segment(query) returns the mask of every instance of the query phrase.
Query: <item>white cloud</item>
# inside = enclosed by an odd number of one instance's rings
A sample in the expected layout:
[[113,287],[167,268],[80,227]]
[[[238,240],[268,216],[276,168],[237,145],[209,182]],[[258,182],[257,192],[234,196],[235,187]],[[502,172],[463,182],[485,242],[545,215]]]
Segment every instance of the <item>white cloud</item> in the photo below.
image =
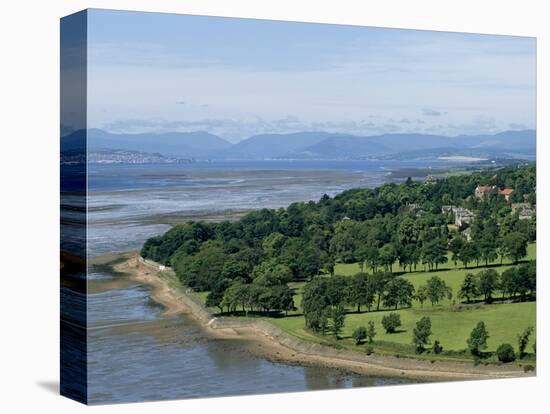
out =
[[269,70],[265,62],[255,66],[253,50],[247,61],[228,64],[206,49],[201,56],[180,54],[163,44],[122,42],[103,43],[93,46],[90,53],[88,118],[90,126],[133,130],[160,129],[188,130],[192,128],[203,129],[234,140],[265,132],[283,132],[304,129],[331,129],[337,132],[368,134],[395,131],[431,132],[444,134],[473,133],[505,129],[512,125],[535,126],[536,89],[534,44],[521,39],[501,36],[456,35],[432,32],[400,31],[399,36],[376,37],[362,36],[340,49],[327,50],[311,65],[304,64]]

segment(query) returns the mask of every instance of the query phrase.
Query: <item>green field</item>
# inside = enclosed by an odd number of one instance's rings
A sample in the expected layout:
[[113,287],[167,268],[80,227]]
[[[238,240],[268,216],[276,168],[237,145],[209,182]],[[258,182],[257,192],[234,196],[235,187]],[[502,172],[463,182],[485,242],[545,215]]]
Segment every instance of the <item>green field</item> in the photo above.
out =
[[[510,343],[517,349],[517,335],[523,331],[528,325],[535,325],[536,302],[502,304],[461,306],[460,310],[447,307],[436,307],[426,306],[422,309],[417,307],[397,311],[401,317],[402,325],[397,333],[386,335],[381,324],[382,317],[391,311],[356,313],[349,313],[346,318],[346,322],[340,343],[353,349],[357,349],[350,339],[353,330],[360,326],[367,326],[368,321],[374,320],[377,332],[375,347],[382,351],[393,352],[394,348],[390,343],[405,345],[411,344],[412,336],[412,330],[418,320],[424,316],[430,316],[432,323],[432,340],[438,339],[445,350],[459,351],[466,349],[466,341],[473,327],[480,321],[484,321],[489,332],[488,351],[492,352],[502,343]],[[315,336],[305,330],[303,316],[291,316],[282,318],[270,318],[271,322],[286,331],[304,339],[311,339]],[[533,334],[532,341],[536,340]],[[316,339],[325,339],[320,336]]]
[[[335,266],[335,274],[346,275],[353,275],[360,272],[360,266],[356,263],[346,264],[340,263]],[[470,264],[469,269],[464,269],[459,261],[456,266],[451,259],[451,254],[448,254],[448,263],[441,266],[441,270],[445,269],[450,270],[456,269],[465,270],[465,274],[470,271],[474,273],[482,269],[476,268],[474,264]],[[536,256],[536,243],[529,243],[527,251],[527,256],[524,260],[535,260]],[[423,266],[418,264],[417,272],[413,272],[411,275],[422,273],[431,275],[439,273],[437,271],[431,272],[423,272]],[[493,262],[489,262],[489,265],[500,266],[500,259]],[[508,259],[504,259],[503,265],[511,265],[512,263]],[[393,271],[395,272],[399,270],[397,262],[393,266]],[[479,264],[484,266],[484,263]]]
[[[417,288],[425,283],[431,277],[436,275],[442,278],[453,291],[453,298],[433,307],[429,302],[422,306],[416,301],[412,307],[394,311],[400,314],[402,325],[396,334],[386,334],[381,324],[382,317],[392,311],[386,310],[357,313],[351,306],[346,317],[344,329],[340,340],[336,341],[333,336],[315,334],[305,329],[304,319],[301,313],[301,299],[304,282],[294,282],[289,285],[296,291],[294,299],[297,310],[289,313],[286,317],[266,318],[272,323],[289,333],[306,340],[358,350],[364,349],[366,345],[356,346],[351,337],[353,330],[360,326],[366,326],[369,321],[374,321],[377,333],[374,345],[375,352],[406,355],[415,354],[411,344],[412,338],[412,331],[417,321],[424,316],[430,316],[432,324],[432,341],[438,338],[445,351],[464,351],[467,347],[466,340],[474,326],[480,321],[485,322],[489,335],[487,352],[494,352],[501,343],[510,343],[517,351],[517,336],[528,326],[536,326],[536,302],[517,303],[475,304],[469,305],[461,304],[456,297],[465,275],[470,272],[475,274],[483,270],[483,266],[466,269],[449,261],[439,271],[425,272],[421,265],[416,272],[407,273],[402,276],[407,279]],[[335,274],[352,275],[359,272],[359,264],[336,264]],[[505,261],[502,265],[497,261],[489,265],[500,273],[510,267],[511,263]],[[536,256],[535,243],[529,245],[527,260],[534,260]],[[527,351],[532,353],[532,345],[536,339],[533,333]],[[204,301],[207,292],[199,292],[199,297]],[[470,358],[467,354],[459,358]],[[449,356],[442,355],[438,358],[445,358]],[[394,271],[398,269],[395,264]]]

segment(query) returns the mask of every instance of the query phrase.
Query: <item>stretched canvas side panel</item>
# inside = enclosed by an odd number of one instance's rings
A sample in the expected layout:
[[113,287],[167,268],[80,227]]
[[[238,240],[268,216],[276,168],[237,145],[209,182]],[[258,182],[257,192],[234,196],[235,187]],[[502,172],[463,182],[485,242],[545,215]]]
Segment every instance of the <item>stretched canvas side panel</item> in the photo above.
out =
[[84,403],[87,403],[87,298],[86,279],[87,269],[86,246],[87,205],[86,201],[87,187],[87,166],[86,162],[87,146],[86,134],[87,86],[87,12],[83,11],[61,19],[60,94],[61,99],[60,142],[60,247],[61,251],[60,318],[60,360],[60,390],[62,395]]

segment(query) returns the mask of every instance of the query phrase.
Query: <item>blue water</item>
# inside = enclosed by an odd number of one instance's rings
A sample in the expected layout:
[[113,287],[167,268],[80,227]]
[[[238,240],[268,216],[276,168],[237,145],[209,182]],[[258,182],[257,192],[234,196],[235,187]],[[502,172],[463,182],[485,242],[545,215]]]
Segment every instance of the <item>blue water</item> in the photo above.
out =
[[[443,167],[457,164],[447,161],[439,160],[422,161],[424,160],[406,161],[386,160],[382,161],[370,160],[229,160],[201,162],[186,164],[156,164],[142,165],[138,164],[118,165],[94,164],[89,166],[88,188],[90,192],[180,187],[189,187],[205,185],[204,181],[185,180],[186,175],[199,172],[220,172],[233,173],[239,171],[245,172],[262,171],[314,171],[333,170],[360,173],[365,172],[375,175],[382,175],[393,169],[408,168],[428,168]],[[205,184],[216,184],[223,183],[223,180],[215,180]]]
[[[149,289],[144,286],[123,283],[119,289],[107,284],[118,276],[94,268],[91,278],[95,288],[88,293],[88,395],[91,404],[103,403],[283,392],[407,383],[407,380],[354,375],[336,369],[296,366],[271,362],[248,351],[248,344],[233,340],[214,340],[206,338],[198,326],[188,318],[163,318],[162,309],[149,298]],[[138,249],[147,238],[167,230],[170,226],[162,221],[164,216],[174,214],[183,215],[285,206],[295,201],[318,200],[324,193],[334,195],[348,188],[376,186],[388,180],[388,170],[394,168],[420,168],[442,166],[444,162],[346,161],[230,161],[188,164],[139,165],[93,165],[89,167],[88,226],[88,255],[93,256]],[[102,282],[110,288],[101,289]]]
[[[207,339],[194,321],[186,317],[174,318],[164,318],[161,314],[162,308],[150,300],[148,287],[134,286],[123,289],[115,289],[88,295],[88,357],[88,395],[90,404],[142,401],[286,392],[413,383],[407,379],[375,377],[353,374],[336,369],[311,366],[299,366],[273,362],[255,355],[250,348],[254,345],[236,340]],[[107,279],[110,275],[104,274],[99,279]]]

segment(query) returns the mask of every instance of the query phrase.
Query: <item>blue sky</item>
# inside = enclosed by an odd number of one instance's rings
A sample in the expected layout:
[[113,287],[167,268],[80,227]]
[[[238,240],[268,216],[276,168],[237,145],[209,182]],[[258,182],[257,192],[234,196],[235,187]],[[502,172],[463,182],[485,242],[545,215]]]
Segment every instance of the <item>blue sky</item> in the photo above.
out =
[[235,141],[260,133],[283,133],[308,130],[320,130],[367,135],[391,132],[420,132],[449,135],[491,133],[509,129],[535,128],[536,107],[536,43],[534,38],[483,35],[238,19],[131,12],[92,10],[88,16],[88,125],[116,132],[171,131],[189,131],[204,130]]

